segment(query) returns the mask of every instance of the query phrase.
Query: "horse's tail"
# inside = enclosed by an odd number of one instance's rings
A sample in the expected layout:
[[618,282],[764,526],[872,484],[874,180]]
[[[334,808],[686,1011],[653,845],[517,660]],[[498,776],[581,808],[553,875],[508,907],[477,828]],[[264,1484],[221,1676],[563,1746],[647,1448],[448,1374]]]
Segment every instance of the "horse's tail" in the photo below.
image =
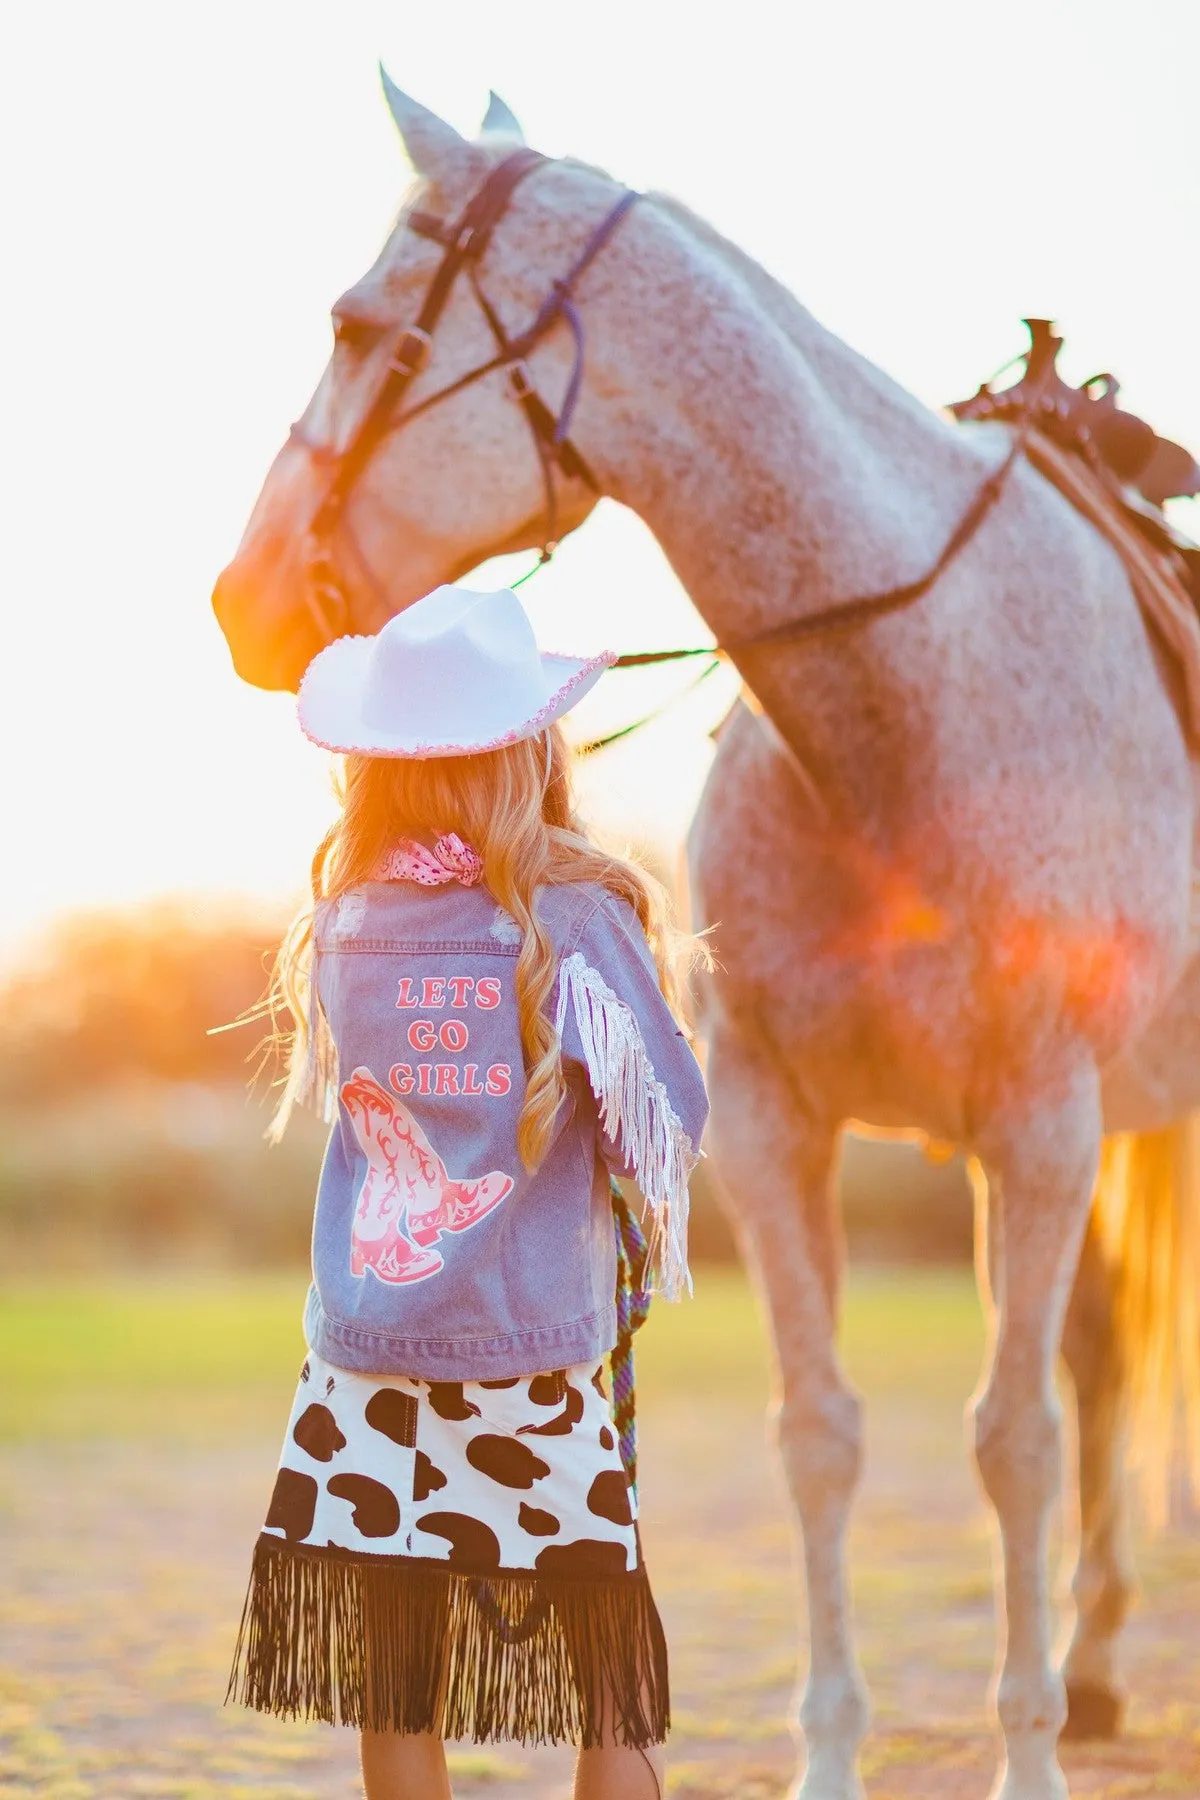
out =
[[1123,1133],[1105,1139],[1092,1217],[1114,1278],[1116,1334],[1122,1363],[1132,1459],[1150,1518],[1161,1522],[1167,1514],[1172,1484],[1183,1461],[1194,1494],[1200,1496],[1200,1115],[1192,1115],[1162,1130]]

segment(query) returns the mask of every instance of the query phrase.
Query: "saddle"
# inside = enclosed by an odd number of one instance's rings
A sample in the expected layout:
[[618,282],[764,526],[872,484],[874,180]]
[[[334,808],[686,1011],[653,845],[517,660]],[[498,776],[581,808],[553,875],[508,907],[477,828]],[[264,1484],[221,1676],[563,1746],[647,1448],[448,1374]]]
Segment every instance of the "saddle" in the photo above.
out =
[[994,420],[1026,428],[1084,465],[1109,494],[1112,502],[1157,550],[1178,559],[1181,575],[1200,610],[1200,549],[1169,521],[1161,508],[1167,499],[1200,495],[1200,465],[1187,449],[1156,433],[1148,423],[1117,404],[1120,384],[1111,373],[1097,374],[1075,389],[1064,382],[1055,364],[1063,342],[1049,319],[1025,319],[1031,346],[1021,359],[1025,366],[1019,381],[998,391],[989,379],[969,399],[950,404],[949,411],[962,421]]

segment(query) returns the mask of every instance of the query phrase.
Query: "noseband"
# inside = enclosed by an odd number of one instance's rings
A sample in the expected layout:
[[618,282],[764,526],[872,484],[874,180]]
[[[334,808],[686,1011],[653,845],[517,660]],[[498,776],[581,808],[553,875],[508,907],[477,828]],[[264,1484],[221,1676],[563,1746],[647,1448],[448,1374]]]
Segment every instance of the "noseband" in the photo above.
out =
[[[557,547],[558,499],[554,471],[583,482],[599,494],[597,479],[569,435],[583,377],[584,329],[572,290],[639,196],[627,189],[594,230],[565,276],[556,280],[531,323],[519,336],[510,339],[480,283],[479,264],[519,183],[547,160],[538,152],[522,147],[498,163],[453,224],[418,210],[407,216],[408,228],[442,246],[443,255],[429,285],[415,323],[400,332],[380,384],[348,442],[339,452],[309,440],[296,425],[291,433],[331,473],[308,530],[305,564],[305,600],[325,640],[346,630],[351,612],[335,563],[335,539],[340,528],[379,604],[381,625],[393,611],[344,522],[344,502],[378,446],[427,411],[497,369],[507,370],[510,392],[527,419],[542,472],[546,499],[540,564],[549,561]],[[497,345],[495,356],[404,411],[402,403],[409,387],[430,363],[433,336],[459,274],[465,271]],[[566,321],[574,340],[574,363],[558,417],[536,391],[526,361],[527,355],[561,318]]]

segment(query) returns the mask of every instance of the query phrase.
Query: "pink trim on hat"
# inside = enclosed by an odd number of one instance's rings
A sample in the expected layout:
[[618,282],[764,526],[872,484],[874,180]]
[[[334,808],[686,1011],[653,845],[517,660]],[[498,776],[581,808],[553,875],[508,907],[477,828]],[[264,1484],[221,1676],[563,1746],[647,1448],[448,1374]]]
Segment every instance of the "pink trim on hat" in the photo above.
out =
[[[606,650],[586,659],[531,718],[496,738],[469,744],[423,744],[401,750],[391,749],[381,750],[378,746],[334,744],[314,735],[304,723],[303,710],[307,670],[297,693],[297,710],[303,732],[317,746],[335,753],[359,754],[381,758],[412,759],[479,754],[516,743],[533,734],[558,712],[562,700],[598,669],[612,666],[618,659],[618,652]],[[351,640],[368,641],[370,634],[348,634],[335,642]],[[574,660],[558,652],[545,652],[542,656],[555,660]]]

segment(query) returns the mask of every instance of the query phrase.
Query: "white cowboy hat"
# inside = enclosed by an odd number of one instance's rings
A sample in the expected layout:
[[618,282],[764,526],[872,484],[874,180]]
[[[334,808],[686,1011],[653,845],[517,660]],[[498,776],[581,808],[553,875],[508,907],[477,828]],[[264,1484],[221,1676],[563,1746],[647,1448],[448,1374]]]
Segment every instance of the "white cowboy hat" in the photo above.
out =
[[539,652],[529,620],[515,593],[508,589],[486,594],[446,584],[394,616],[375,637],[349,636],[334,641],[313,659],[301,683],[297,703],[300,726],[309,740],[329,750],[381,757],[424,758],[477,754],[535,736],[575,705],[616,659],[614,651],[583,658]]

